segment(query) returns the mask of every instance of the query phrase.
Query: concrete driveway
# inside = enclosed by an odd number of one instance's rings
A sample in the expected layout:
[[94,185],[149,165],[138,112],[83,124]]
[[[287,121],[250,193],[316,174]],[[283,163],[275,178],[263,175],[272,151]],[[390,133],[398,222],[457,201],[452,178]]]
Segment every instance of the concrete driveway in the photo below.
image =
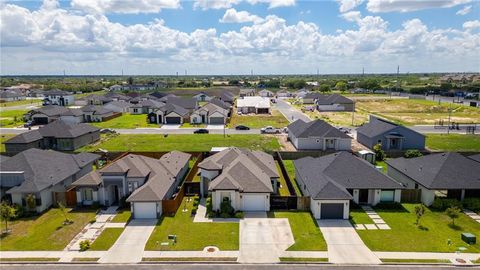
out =
[[242,263],[274,263],[279,262],[279,253],[285,250],[294,243],[293,235],[289,224],[288,219],[277,219],[262,217],[265,215],[257,214],[247,213],[244,219],[240,221],[240,249],[238,261]]
[[339,264],[380,264],[381,262],[377,256],[365,245],[353,227],[348,220],[316,220],[327,243],[328,249],[329,262]]
[[165,124],[160,127],[161,130],[168,129],[180,129],[180,126],[182,125],[178,124]]
[[146,243],[154,229],[157,222],[157,219],[151,219],[145,220],[136,219],[130,221],[123,232],[112,247],[109,250],[106,255],[100,258],[99,263],[137,263],[141,261]]
[[206,129],[211,130],[222,130],[226,127],[225,126],[220,124],[221,125],[212,124],[208,124],[210,125],[207,125]]

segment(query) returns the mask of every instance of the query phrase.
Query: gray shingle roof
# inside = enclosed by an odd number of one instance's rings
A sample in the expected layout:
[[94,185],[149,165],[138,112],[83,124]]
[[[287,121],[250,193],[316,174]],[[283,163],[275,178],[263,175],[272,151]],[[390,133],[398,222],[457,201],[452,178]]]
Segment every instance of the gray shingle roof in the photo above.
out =
[[99,156],[91,153],[73,154],[69,154],[58,152],[51,150],[43,150],[32,148],[20,153],[0,163],[1,172],[14,171],[23,171],[25,180],[22,184],[7,191],[7,193],[24,192],[38,192],[54,185],[79,172],[83,167],[99,158]]
[[224,109],[229,110],[231,107],[231,105],[230,105],[216,97],[214,98],[212,98],[209,102],[218,106]]
[[165,115],[170,114],[168,113],[174,112],[180,115],[180,116],[184,116],[188,115],[189,111],[186,109],[182,107],[175,104],[169,103],[167,103],[167,104],[159,108],[158,110],[162,111]]
[[221,107],[209,102],[194,112],[200,113],[198,112],[202,111],[206,111],[208,116],[213,113],[218,112],[226,117],[228,115],[228,111],[225,109],[224,109]]
[[324,121],[319,119],[308,122],[304,122],[303,120],[299,119],[294,122],[288,125],[288,129],[295,137],[300,138],[318,137],[329,138],[343,138],[350,139],[352,138]]
[[478,162],[480,162],[480,154],[476,154],[476,155],[469,156],[469,158],[474,160]]
[[342,104],[353,104],[353,101],[341,95],[337,94],[332,94],[330,95],[320,95],[316,96],[318,106],[319,105],[323,105]]
[[335,198],[340,199],[348,197],[346,189],[399,189],[403,188],[401,184],[379,171],[368,162],[348,152],[339,152],[317,158],[307,157],[299,159],[294,161],[295,169],[300,177],[301,183],[305,184],[306,188],[314,199],[331,199]]
[[404,158],[399,158],[385,161],[387,164],[399,171],[424,187],[431,189],[480,189],[480,163],[470,158],[465,157],[458,153],[450,152],[448,153],[442,153],[427,155],[421,157],[408,159]]
[[94,115],[100,115],[113,113],[114,112],[108,109],[103,106],[92,105],[88,105],[81,108],[81,111],[86,112],[93,112]]
[[91,186],[97,186],[101,184],[102,183],[102,179],[98,171],[93,171],[87,174],[75,181],[71,184],[72,187]]
[[[392,130],[398,127],[405,128],[403,129],[408,129],[407,127],[398,125],[385,119],[370,115],[370,121],[367,123],[357,128],[357,133],[360,133],[368,137],[374,137],[383,134]],[[425,135],[418,133],[419,134],[423,136]],[[416,132],[414,131],[412,130],[412,132]]]
[[47,96],[58,96],[73,95],[72,93],[64,91],[57,89],[52,89],[54,90],[49,90],[44,92],[44,95]]
[[188,110],[192,110],[196,109],[197,105],[197,100],[194,98],[184,98],[173,96],[166,96],[165,101],[163,101],[167,104],[172,104],[183,108]]
[[29,113],[33,115],[33,114],[38,113],[44,114],[50,117],[54,116],[58,116],[69,111],[69,109],[63,106],[51,105],[46,105],[48,106],[44,106],[38,109],[31,110]]

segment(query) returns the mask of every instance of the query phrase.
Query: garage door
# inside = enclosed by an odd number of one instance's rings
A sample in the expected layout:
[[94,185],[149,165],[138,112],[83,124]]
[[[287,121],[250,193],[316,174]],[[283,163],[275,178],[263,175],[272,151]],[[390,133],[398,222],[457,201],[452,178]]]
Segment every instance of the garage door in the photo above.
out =
[[344,204],[342,203],[322,203],[321,206],[321,219],[343,219],[343,210]]
[[269,113],[269,109],[267,108],[259,108],[257,111],[258,114],[267,114]]
[[135,203],[134,204],[134,218],[137,219],[153,219],[157,218],[156,209],[156,203],[154,202],[143,202],[141,203],[137,202]]
[[36,124],[41,124],[39,125],[48,124],[48,118],[46,117],[35,117],[34,119],[33,117],[33,122]]
[[180,124],[181,122],[181,118],[179,117],[166,117],[166,123],[169,124]]
[[244,193],[243,198],[243,211],[267,211],[265,202],[266,198],[265,195],[245,195]]
[[210,124],[224,124],[224,118],[222,117],[210,117]]

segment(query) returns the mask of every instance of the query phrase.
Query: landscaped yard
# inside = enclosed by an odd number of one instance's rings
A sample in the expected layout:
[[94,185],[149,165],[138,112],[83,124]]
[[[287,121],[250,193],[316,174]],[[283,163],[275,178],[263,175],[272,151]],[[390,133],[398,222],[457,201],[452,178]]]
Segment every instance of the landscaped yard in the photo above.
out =
[[160,126],[157,124],[152,124],[148,123],[147,119],[147,115],[143,114],[136,115],[134,114],[125,113],[121,116],[104,122],[95,122],[90,124],[102,128],[125,129],[144,128],[148,127],[157,128]]
[[181,128],[204,128],[207,126],[204,124],[197,124],[185,123],[181,125]]
[[[428,209],[420,221],[421,227],[415,225],[416,216],[414,210],[415,204],[402,204],[404,208],[400,209],[391,210],[375,208],[375,210],[391,228],[391,230],[361,230],[357,231],[361,238],[370,249],[376,251],[399,251],[422,252],[456,252],[460,246],[467,248],[465,252],[480,252],[480,243],[473,245],[469,245],[461,240],[461,232],[470,232],[478,235],[480,231],[480,224],[462,213],[459,218],[455,221],[456,226],[452,226],[450,218],[442,212],[433,212]],[[449,238],[451,241],[451,246],[447,245]]]
[[101,142],[83,147],[78,151],[94,151],[100,148],[110,151],[170,151],[174,150],[183,151],[210,151],[212,147],[227,147],[232,146],[248,148],[254,150],[258,150],[271,151],[281,149],[276,137],[272,136],[258,135],[239,135],[237,134],[225,136],[218,134],[171,134],[166,137],[160,134],[122,134],[111,136],[102,136]]
[[371,224],[375,223],[373,221],[366,213],[362,208],[358,206],[356,207],[352,205],[351,204],[350,211],[350,217],[349,217],[352,224]]
[[327,245],[320,230],[310,212],[284,211],[274,211],[269,213],[269,217],[280,218],[288,218],[291,229],[296,243],[288,248],[289,251],[323,251],[327,250]]
[[480,152],[480,135],[475,135],[453,134],[427,134],[426,143],[426,147],[431,150],[440,151],[469,151]]
[[108,250],[116,241],[124,230],[124,228],[105,228],[99,236],[91,245],[90,249],[93,250]]
[[297,195],[301,197],[302,193],[296,181],[295,174],[295,169],[294,165],[293,160],[283,160],[284,166],[288,174],[294,188]]
[[[63,250],[65,247],[73,238],[77,234],[83,229],[85,225],[95,217],[95,211],[91,210],[71,210],[68,214],[68,218],[74,221],[71,225],[63,225],[64,217],[59,209],[51,209],[37,217],[24,218],[14,221],[7,226],[12,229],[12,233],[0,239],[0,250],[4,251],[9,250]],[[1,224],[2,231],[4,228],[4,221]]]
[[280,167],[278,163],[278,161],[274,162],[276,163],[277,171],[280,176],[279,180],[280,182],[279,192],[280,196],[289,196],[290,194],[288,187],[286,183],[286,180],[283,175],[281,171]]
[[271,114],[246,115],[238,115],[234,109],[230,121],[228,125],[231,129],[239,125],[244,125],[253,129],[257,128],[261,128],[267,126],[272,126],[276,128],[281,128],[285,127],[289,125],[289,121],[277,110],[272,110]]
[[5,152],[5,145],[3,143],[7,140],[15,136],[15,134],[1,134],[0,137],[0,152]]
[[124,223],[129,221],[131,217],[131,213],[130,209],[120,209],[114,217],[111,222],[118,223]]
[[[222,250],[239,250],[239,223],[193,223],[193,217],[191,217],[191,211],[193,204],[193,200],[187,203],[185,198],[174,217],[166,216],[162,216],[146,245],[146,250],[202,250],[207,246],[215,246]],[[174,244],[171,240],[167,240],[169,235],[176,235],[178,243]],[[189,211],[183,212],[185,203]],[[168,242],[170,245],[161,245]]]
[[23,119],[23,115],[29,111],[26,110],[9,110],[5,111],[0,111],[0,127],[12,127],[23,126],[24,122]]

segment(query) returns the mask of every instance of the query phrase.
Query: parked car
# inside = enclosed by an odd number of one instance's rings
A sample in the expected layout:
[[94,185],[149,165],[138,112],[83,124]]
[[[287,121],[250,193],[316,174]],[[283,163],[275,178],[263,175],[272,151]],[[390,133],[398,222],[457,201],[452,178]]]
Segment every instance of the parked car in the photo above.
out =
[[249,130],[251,129],[247,126],[243,125],[238,125],[234,128],[237,130]]
[[339,127],[338,130],[346,134],[351,133],[351,129],[343,127]]
[[108,128],[103,128],[105,129],[101,129],[100,132],[102,134],[111,134],[116,133],[116,131],[112,129]]
[[263,128],[261,128],[261,133],[270,134],[278,134],[282,132],[281,129],[277,129],[271,126],[267,126]]
[[195,134],[207,134],[210,132],[206,129],[198,129],[193,132]]
[[33,121],[28,121],[24,124],[24,128],[28,128],[32,126],[33,126]]

